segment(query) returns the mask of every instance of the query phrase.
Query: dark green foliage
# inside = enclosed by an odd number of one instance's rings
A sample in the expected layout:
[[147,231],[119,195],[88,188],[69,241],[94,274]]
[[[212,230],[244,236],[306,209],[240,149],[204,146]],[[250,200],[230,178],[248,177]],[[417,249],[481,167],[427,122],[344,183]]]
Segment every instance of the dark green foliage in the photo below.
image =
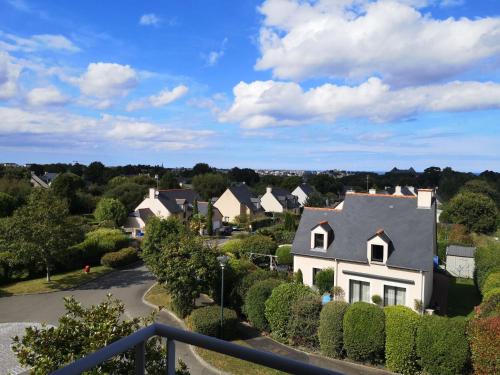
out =
[[285,231],[293,232],[296,231],[297,227],[297,221],[294,215],[289,212],[285,212],[283,222],[283,227]]
[[241,182],[247,183],[245,184],[249,185],[253,185],[259,182],[259,176],[253,169],[245,168],[241,169],[237,167],[233,167],[228,173],[228,176],[231,181],[242,183]]
[[303,284],[303,275],[301,269],[298,269],[296,273],[294,275],[294,280],[296,283]]
[[14,198],[6,193],[0,192],[0,217],[3,217],[10,216],[14,210],[16,206],[16,203]]
[[207,208],[207,219],[206,217],[207,223],[207,233],[209,236],[213,235],[213,206],[211,201],[209,200]]
[[30,184],[28,180],[20,180],[7,177],[2,177],[0,180],[0,192],[7,194],[14,198],[15,202],[15,208],[16,208],[25,203],[32,189]]
[[310,177],[308,182],[315,187],[317,191],[323,194],[329,193],[329,192],[333,193],[338,194],[341,188],[341,184],[332,176],[325,174],[318,174]]
[[490,272],[496,271],[500,271],[500,244],[491,241],[483,246],[478,247],[475,253],[476,281],[479,290],[483,293],[483,287],[486,280]]
[[84,183],[81,177],[75,174],[71,173],[61,173],[54,179],[50,186],[50,188],[58,198],[66,199],[68,203],[71,212],[75,213],[79,212],[78,209],[77,195],[78,191],[84,187]]
[[170,172],[166,171],[161,177],[159,181],[159,188],[162,189],[172,189],[179,188],[179,183],[175,176]]
[[344,316],[349,306],[348,303],[341,301],[334,301],[326,304],[321,311],[318,332],[319,341],[322,354],[335,358],[342,358],[344,354],[343,345],[343,322]]
[[251,252],[255,253],[264,254],[274,255],[277,248],[277,244],[269,237],[257,234],[256,234],[245,237],[241,243],[240,253],[239,251],[240,256],[248,256]]
[[316,192],[313,192],[312,194],[308,196],[308,197],[304,203],[304,206],[309,207],[325,207],[326,201],[324,197],[320,194]]
[[244,301],[247,293],[250,288],[255,284],[260,281],[266,280],[270,278],[285,280],[281,273],[273,271],[261,269],[256,270],[248,273],[242,277],[235,286],[232,293],[231,297],[238,301]]
[[125,221],[127,217],[127,212],[123,204],[119,200],[111,198],[102,198],[98,203],[96,209],[94,213],[95,218],[100,222],[109,221],[113,222],[117,226],[122,225]]
[[348,357],[354,360],[363,361],[380,362],[383,357],[385,341],[385,318],[383,309],[375,305],[364,302],[356,302],[350,306],[345,314],[343,323],[344,337],[344,346]]
[[382,302],[382,297],[380,295],[374,294],[371,298],[372,302],[376,305],[381,306],[383,301]]
[[416,335],[420,320],[420,316],[408,307],[402,306],[389,306],[384,309],[386,319],[385,324],[386,337],[385,350],[386,365],[390,370],[398,373],[411,375],[418,372],[418,367],[416,349]]
[[250,224],[253,231],[257,230],[261,228],[267,227],[273,224],[273,219],[268,217],[258,217],[260,218],[256,218],[250,221]]
[[323,294],[330,291],[334,285],[334,270],[330,268],[328,269],[324,269],[320,271],[316,274],[315,280],[315,284],[317,287],[320,294]]
[[126,211],[130,212],[134,210],[144,198],[147,192],[148,187],[137,183],[127,182],[129,183],[120,184],[112,188],[105,193],[103,197],[116,199],[120,201],[124,206]]
[[101,162],[95,161],[91,163],[90,163],[85,170],[84,175],[84,179],[89,182],[99,184],[103,184],[104,180],[105,167]]
[[427,315],[422,318],[417,331],[416,347],[422,369],[427,373],[431,375],[456,375],[465,373],[469,358],[469,349],[465,330],[466,328],[466,321],[462,318],[449,318],[432,315]]
[[461,189],[463,191],[475,193],[482,194],[491,198],[498,206],[500,203],[500,195],[487,181],[478,179],[473,179],[465,183]]
[[322,305],[320,297],[316,295],[306,295],[298,298],[291,307],[291,314],[288,327],[288,336],[290,344],[311,348],[316,348],[318,345],[318,331],[320,314],[322,307]]
[[295,235],[295,231],[286,231],[281,223],[270,227],[260,228],[262,229],[257,230],[257,234],[264,235],[270,237],[279,245],[284,244],[288,244],[292,243]]
[[139,258],[137,249],[132,247],[128,247],[120,250],[116,252],[110,252],[104,255],[101,259],[101,264],[107,266],[115,268],[122,267],[130,264],[137,261]]
[[283,282],[283,281],[273,278],[259,281],[252,285],[246,294],[243,310],[249,321],[254,327],[262,331],[269,331],[269,324],[265,316],[265,302],[270,297],[272,290]]
[[276,252],[278,264],[291,265],[293,264],[293,256],[291,253],[291,246],[289,245],[285,245],[278,247],[278,248]]
[[491,293],[495,291],[500,292],[500,267],[497,269],[495,269],[490,272],[489,273],[483,285],[482,292],[485,298],[490,297]]
[[212,166],[211,168],[207,163],[198,163],[194,165],[192,169],[192,174],[193,176],[211,173],[213,170]]
[[[220,314],[221,308],[217,305],[212,305],[195,309],[188,318],[188,327],[195,332],[206,335],[215,337],[219,337],[220,333]],[[238,323],[237,315],[235,311],[224,307],[223,334],[223,339],[230,339],[235,337]]]
[[278,286],[273,290],[271,295],[265,303],[265,316],[269,323],[273,337],[280,341],[286,341],[288,337],[288,326],[291,312],[291,308],[295,303],[299,297],[315,293],[310,288],[302,284],[294,283],[286,283]]
[[213,197],[217,197],[221,195],[224,191],[228,185],[227,177],[224,175],[213,173],[207,173],[194,176],[192,181],[193,187],[204,200],[209,200]]

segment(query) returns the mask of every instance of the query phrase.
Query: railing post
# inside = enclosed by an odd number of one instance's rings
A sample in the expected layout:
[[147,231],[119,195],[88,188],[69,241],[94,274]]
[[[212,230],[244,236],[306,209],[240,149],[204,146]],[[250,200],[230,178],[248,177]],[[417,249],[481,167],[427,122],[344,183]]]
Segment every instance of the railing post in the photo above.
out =
[[144,375],[145,373],[145,343],[143,340],[142,342],[136,345],[135,348],[135,374],[138,375]]
[[167,338],[167,344],[166,342],[167,350],[167,375],[175,375],[175,366],[176,362],[175,355],[175,342],[173,339]]

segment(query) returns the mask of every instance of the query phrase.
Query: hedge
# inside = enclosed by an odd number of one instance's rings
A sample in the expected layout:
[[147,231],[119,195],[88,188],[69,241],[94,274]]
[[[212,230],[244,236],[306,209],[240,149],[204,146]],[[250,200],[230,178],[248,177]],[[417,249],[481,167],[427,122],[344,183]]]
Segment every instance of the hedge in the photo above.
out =
[[238,254],[239,254],[240,251],[242,247],[242,240],[240,239],[231,239],[221,245],[221,251],[225,253]]
[[294,283],[286,283],[278,286],[273,290],[271,295],[265,303],[265,316],[269,323],[273,337],[280,341],[286,341],[287,337],[289,319],[290,319],[291,308],[298,298],[302,296],[315,293],[310,288],[302,284]]
[[326,304],[321,311],[318,331],[318,335],[321,353],[329,357],[338,358],[342,358],[344,353],[343,346],[343,320],[346,312],[350,305],[343,301],[334,301]]
[[273,224],[273,219],[271,218],[266,218],[268,217],[264,218],[256,219],[249,222],[252,228],[254,231],[261,228],[266,227],[267,227]]
[[269,330],[269,324],[265,316],[265,303],[272,293],[273,289],[282,283],[282,281],[277,279],[267,279],[265,280],[259,281],[252,286],[250,288],[246,294],[243,310],[249,321],[254,327],[262,331],[266,331]]
[[292,265],[293,263],[293,256],[291,253],[291,246],[289,245],[279,246],[276,252],[278,265],[279,264]]
[[320,313],[322,308],[321,298],[317,295],[306,295],[298,298],[291,307],[291,311],[288,329],[288,337],[291,344],[305,347],[314,348],[318,346],[318,330]]
[[281,278],[281,273],[274,271],[260,269],[249,273],[241,278],[238,283],[233,290],[232,297],[240,301],[245,301],[246,295],[249,289],[256,283],[270,278],[279,279]]
[[242,239],[241,247],[239,252],[240,256],[244,255],[248,255],[253,252],[254,253],[273,255],[275,254],[277,247],[276,243],[271,237],[255,234]]
[[420,358],[420,364],[425,373],[432,375],[455,375],[464,373],[469,359],[469,349],[465,330],[466,326],[465,319],[460,317],[454,318],[449,318],[432,315],[427,315],[422,318],[417,331],[417,337],[416,342],[417,354]]
[[484,297],[486,298],[488,297],[495,292],[499,293],[498,292],[500,289],[500,270],[495,269],[489,273],[485,280],[482,291]]
[[385,340],[385,316],[382,308],[372,304],[364,302],[357,302],[349,306],[343,320],[344,342],[344,346],[348,357],[354,360],[363,361],[379,362],[383,356]]
[[484,246],[478,247],[475,253],[476,281],[479,290],[483,293],[483,287],[486,280],[490,272],[496,272],[500,271],[500,244],[490,242]]
[[409,308],[404,306],[389,306],[384,309],[386,319],[385,324],[386,338],[385,349],[386,367],[392,371],[403,374],[414,374],[418,372],[418,366],[416,350],[416,333],[420,320],[420,316],[415,312]]
[[132,247],[128,247],[120,250],[116,252],[111,252],[104,255],[101,259],[101,264],[107,266],[115,268],[124,266],[133,263],[139,259],[137,249]]
[[316,274],[314,282],[317,287],[320,294],[323,294],[330,291],[334,285],[334,270],[330,268],[328,269],[324,269],[320,271]]
[[472,365],[474,370],[474,374],[483,375],[496,374],[500,373],[500,339],[500,316],[493,316],[481,319],[473,319],[470,323],[468,329],[468,334],[470,342]]
[[[202,334],[210,336],[218,337],[220,332],[220,314],[221,308],[217,304],[196,309],[191,313],[187,319],[188,327],[193,331]],[[229,339],[234,338],[238,322],[237,315],[235,311],[231,309],[225,308],[224,310],[223,339]]]

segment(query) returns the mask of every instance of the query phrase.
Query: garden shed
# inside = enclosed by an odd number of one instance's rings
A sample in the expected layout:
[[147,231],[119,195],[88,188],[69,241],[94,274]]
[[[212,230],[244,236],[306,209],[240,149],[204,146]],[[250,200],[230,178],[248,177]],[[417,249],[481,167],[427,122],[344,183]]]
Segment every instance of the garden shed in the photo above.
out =
[[475,267],[474,256],[476,249],[475,247],[470,247],[454,245],[451,245],[446,248],[446,270],[452,275],[456,277],[467,278],[473,278],[474,271]]

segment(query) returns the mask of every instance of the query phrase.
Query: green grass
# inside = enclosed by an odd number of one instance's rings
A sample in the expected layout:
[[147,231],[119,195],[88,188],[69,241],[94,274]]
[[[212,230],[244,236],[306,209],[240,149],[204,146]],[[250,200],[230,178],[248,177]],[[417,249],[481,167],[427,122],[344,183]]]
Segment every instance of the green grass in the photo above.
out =
[[91,268],[91,272],[87,274],[80,270],[57,274],[51,276],[51,282],[47,282],[45,277],[41,278],[18,282],[0,287],[0,296],[4,296],[31,293],[39,293],[69,289],[96,278],[112,271],[112,268],[105,266],[97,266]]
[[171,310],[171,297],[163,286],[159,284],[156,284],[148,291],[144,298],[147,301],[152,304],[166,308],[167,310]]
[[447,315],[451,317],[456,316],[467,316],[473,313],[474,307],[480,304],[481,300],[481,297],[472,279],[454,278],[450,278],[450,282],[448,292],[448,304]]

